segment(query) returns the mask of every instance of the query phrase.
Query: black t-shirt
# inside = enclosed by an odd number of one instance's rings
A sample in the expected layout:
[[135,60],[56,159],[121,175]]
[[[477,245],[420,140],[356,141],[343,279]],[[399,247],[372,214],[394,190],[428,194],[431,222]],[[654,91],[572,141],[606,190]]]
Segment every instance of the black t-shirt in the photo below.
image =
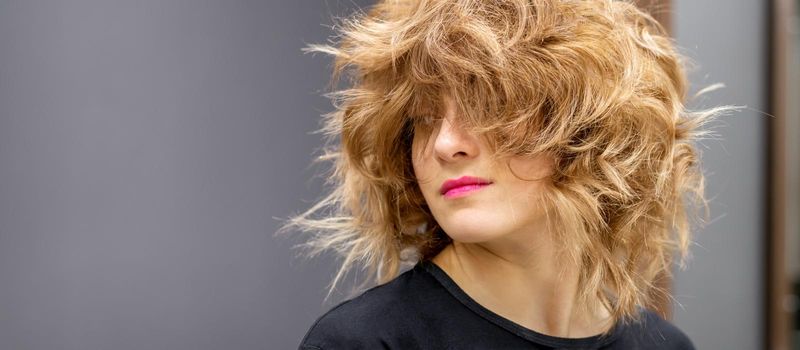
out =
[[465,293],[440,267],[429,261],[423,260],[388,283],[371,288],[358,296],[340,303],[319,317],[307,332],[298,348],[303,350],[364,349],[649,349],[694,349],[692,342],[683,332],[651,311],[641,308],[642,317],[639,323],[619,323],[604,337],[599,335],[582,338],[565,338],[546,335],[524,327],[495,313],[479,304]]

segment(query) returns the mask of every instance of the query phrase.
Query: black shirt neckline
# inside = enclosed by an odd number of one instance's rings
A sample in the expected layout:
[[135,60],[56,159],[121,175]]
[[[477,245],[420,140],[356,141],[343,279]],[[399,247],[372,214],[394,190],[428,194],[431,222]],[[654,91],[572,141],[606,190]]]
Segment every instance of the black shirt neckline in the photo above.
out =
[[482,317],[515,334],[523,338],[533,342],[552,347],[585,348],[585,347],[594,348],[606,346],[611,343],[620,335],[622,330],[619,322],[605,335],[596,335],[588,337],[576,338],[566,338],[553,336],[537,332],[512,321],[490,310],[477,302],[473,299],[462,289],[455,282],[443,269],[431,261],[427,260],[418,262],[415,268],[421,268],[429,273],[453,296],[468,308]]

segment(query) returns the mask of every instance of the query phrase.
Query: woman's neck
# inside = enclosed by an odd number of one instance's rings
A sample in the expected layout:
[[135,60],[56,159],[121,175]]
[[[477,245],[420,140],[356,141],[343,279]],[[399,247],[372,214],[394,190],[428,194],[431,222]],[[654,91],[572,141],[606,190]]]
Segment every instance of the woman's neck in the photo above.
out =
[[441,268],[474,300],[491,311],[534,331],[556,337],[577,338],[593,336],[604,332],[613,326],[609,312],[599,302],[587,308],[580,308],[577,303],[578,281],[579,274],[576,265],[558,259],[553,245],[546,240],[525,240],[532,243],[523,243],[508,239],[501,242],[463,243],[453,242],[431,260]]

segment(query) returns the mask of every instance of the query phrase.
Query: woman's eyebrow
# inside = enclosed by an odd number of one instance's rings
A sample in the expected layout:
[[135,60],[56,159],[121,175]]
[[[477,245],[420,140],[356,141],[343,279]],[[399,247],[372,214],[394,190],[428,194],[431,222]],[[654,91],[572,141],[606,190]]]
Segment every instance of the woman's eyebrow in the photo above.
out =
[[427,115],[429,115],[433,112],[430,108],[412,107],[407,112],[408,115],[414,117],[419,117]]
[[417,106],[415,112],[420,113],[428,113],[426,114],[436,113],[436,107],[428,103],[427,103]]

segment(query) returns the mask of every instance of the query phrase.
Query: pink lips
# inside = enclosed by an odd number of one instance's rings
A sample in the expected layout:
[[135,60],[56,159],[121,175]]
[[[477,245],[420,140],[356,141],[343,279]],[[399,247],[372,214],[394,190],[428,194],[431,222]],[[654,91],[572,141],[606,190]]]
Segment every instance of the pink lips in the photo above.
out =
[[443,183],[439,192],[447,198],[451,198],[463,196],[487,186],[493,182],[486,179],[476,177],[464,176],[457,179],[448,180]]

